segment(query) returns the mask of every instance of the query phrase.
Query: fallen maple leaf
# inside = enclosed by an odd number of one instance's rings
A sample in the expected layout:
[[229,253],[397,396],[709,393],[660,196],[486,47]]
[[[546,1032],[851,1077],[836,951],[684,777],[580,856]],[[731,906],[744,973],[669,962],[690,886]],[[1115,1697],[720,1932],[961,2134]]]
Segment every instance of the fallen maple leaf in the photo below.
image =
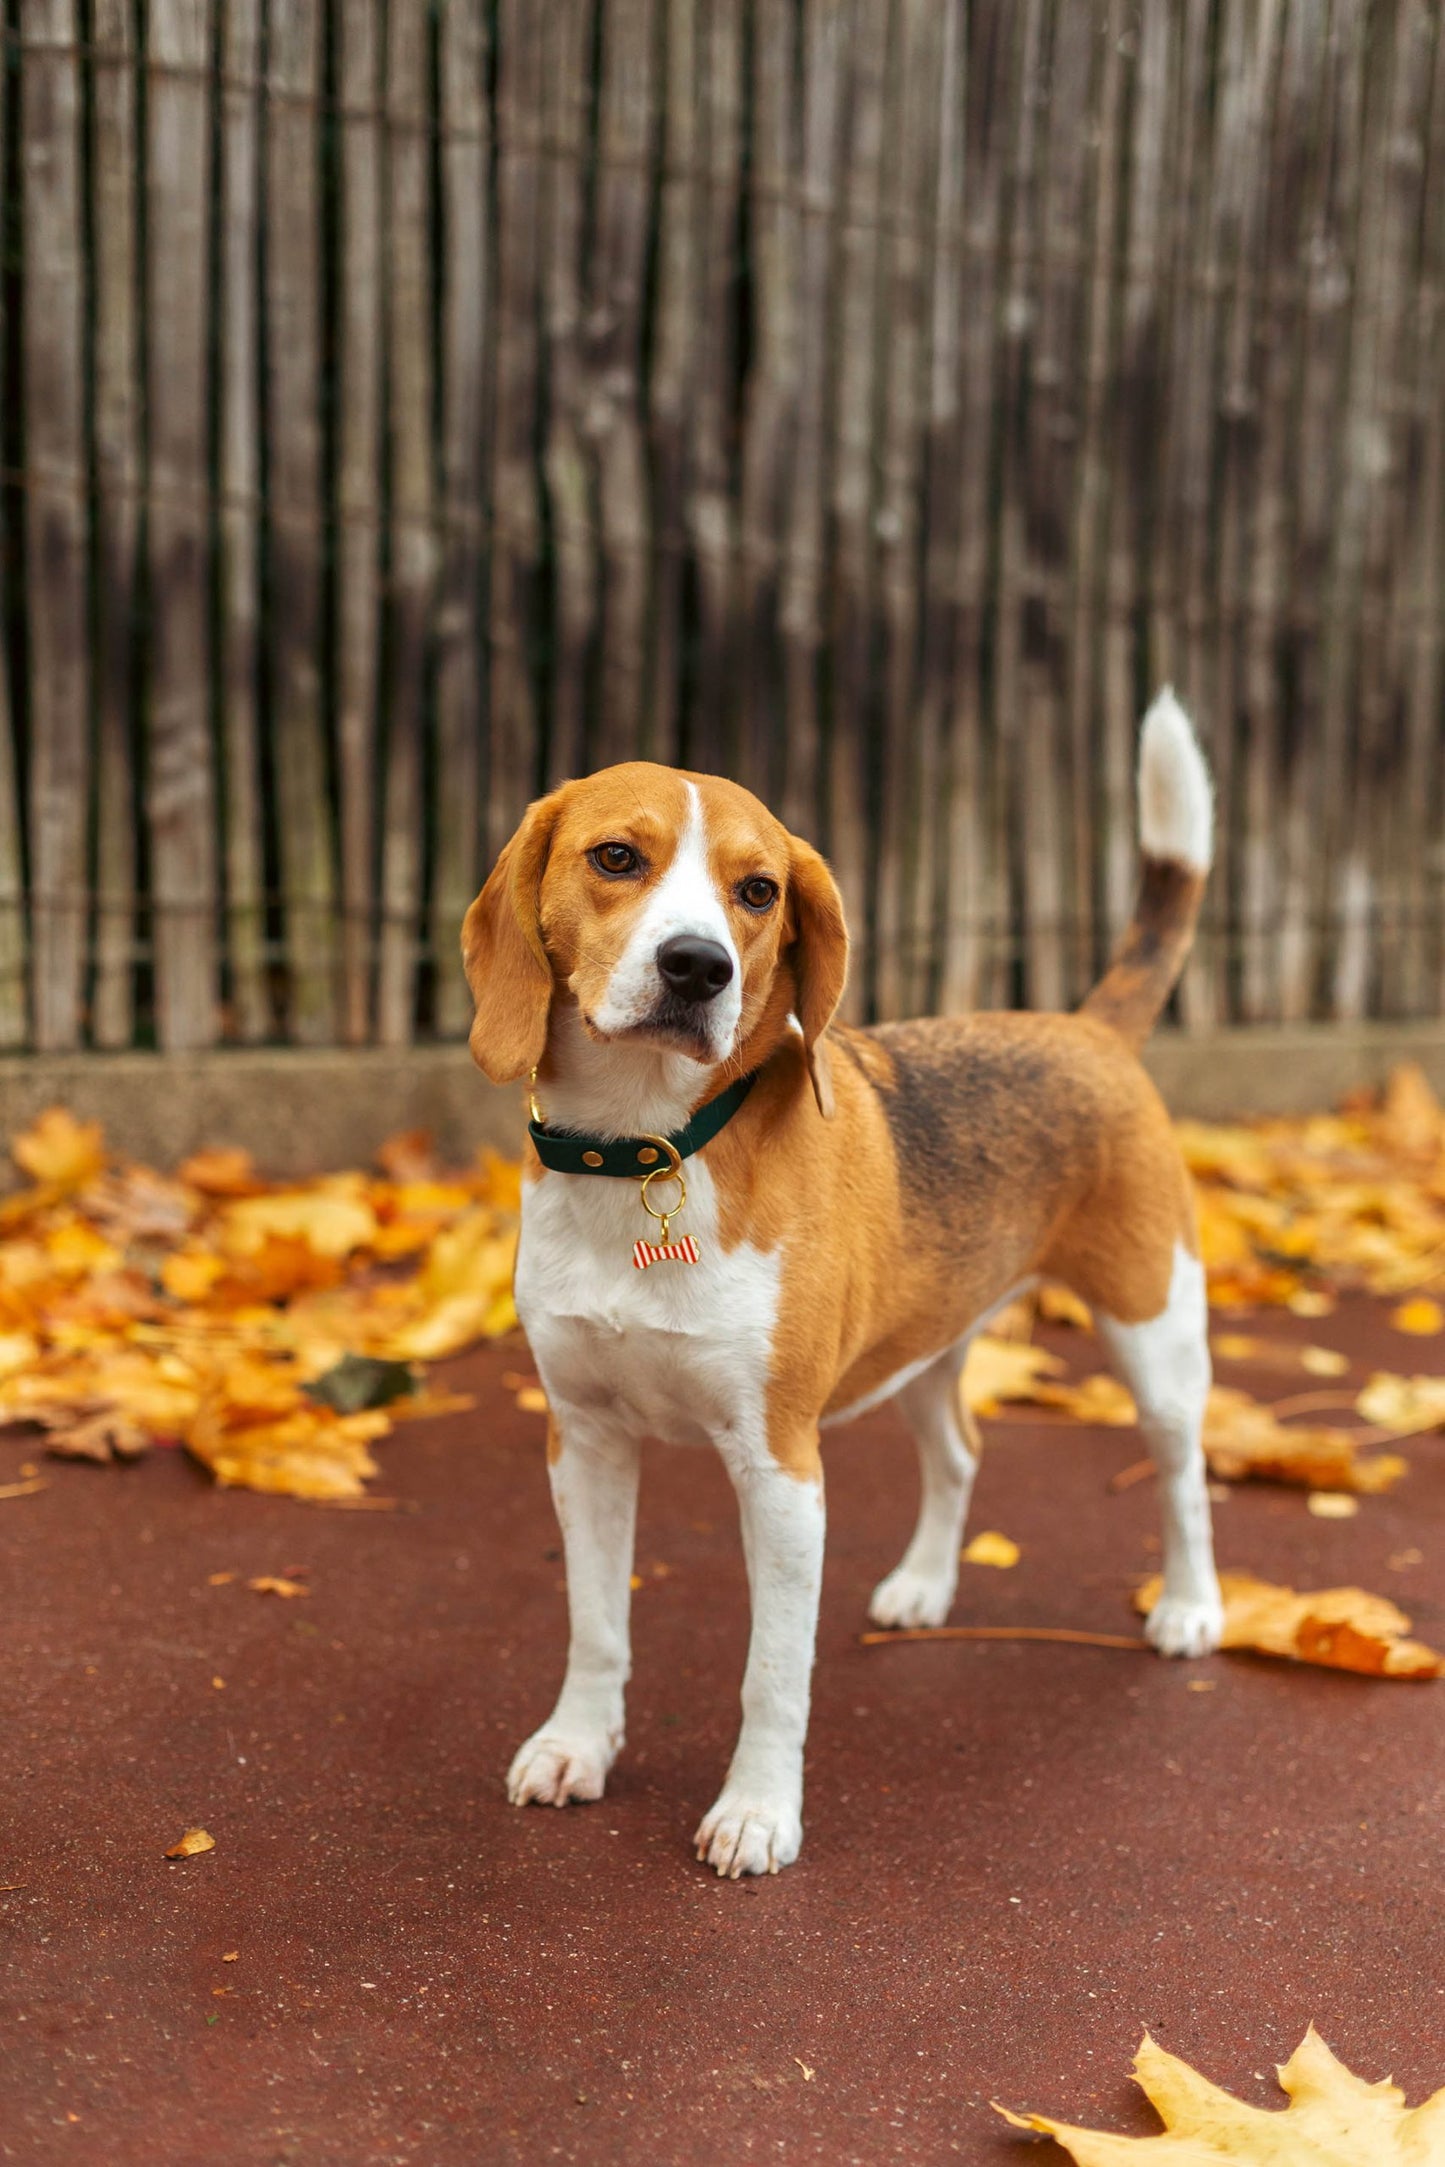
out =
[[1252,2167],[1440,2167],[1445,2160],[1445,2088],[1412,2112],[1406,2108],[1405,2094],[1388,2079],[1372,2085],[1355,2076],[1333,2054],[1311,2025],[1299,2047],[1276,2074],[1291,2103],[1283,2113],[1258,2109],[1232,2097],[1146,2035],[1135,2057],[1134,2078],[1158,2112],[1166,2134],[1137,2139],[1079,2128],[1039,2114],[1019,2115],[993,2101],[994,2109],[1013,2126],[1053,2136],[1081,2167],[1130,2167],[1134,2161],[1176,2161],[1179,2167],[1213,2167],[1213,2162]]
[[282,1576],[263,1576],[250,1577],[246,1584],[248,1589],[259,1594],[269,1594],[284,1599],[295,1599],[309,1596],[311,1590],[300,1581]]
[[163,1854],[167,1859],[181,1859],[203,1854],[215,1849],[215,1840],[204,1828],[194,1827],[186,1830],[178,1841]]
[[1209,1395],[1203,1428],[1204,1448],[1210,1471],[1225,1481],[1254,1477],[1337,1491],[1376,1493],[1389,1488],[1408,1471],[1408,1463],[1397,1455],[1383,1454],[1362,1458],[1360,1436],[1343,1428],[1309,1425],[1286,1427],[1269,1407],[1234,1388],[1214,1386]]
[[17,1164],[37,1182],[62,1191],[77,1190],[100,1173],[105,1162],[100,1123],[79,1123],[64,1107],[54,1106],[43,1111],[29,1129],[11,1139],[11,1153]]
[[[1303,1593],[1263,1582],[1246,1573],[1223,1573],[1219,1580],[1225,1608],[1221,1648],[1249,1651],[1372,1676],[1421,1680],[1445,1674],[1445,1657],[1421,1643],[1407,1639],[1411,1620],[1388,1600],[1351,1586]],[[1158,1600],[1163,1585],[1159,1576],[1153,1576],[1135,1592],[1135,1608],[1146,1615]]]
[[975,1414],[995,1414],[1002,1402],[1033,1399],[1038,1379],[1063,1372],[1064,1364],[1046,1350],[1023,1340],[1001,1339],[989,1333],[975,1339],[968,1350],[959,1387],[965,1406]]

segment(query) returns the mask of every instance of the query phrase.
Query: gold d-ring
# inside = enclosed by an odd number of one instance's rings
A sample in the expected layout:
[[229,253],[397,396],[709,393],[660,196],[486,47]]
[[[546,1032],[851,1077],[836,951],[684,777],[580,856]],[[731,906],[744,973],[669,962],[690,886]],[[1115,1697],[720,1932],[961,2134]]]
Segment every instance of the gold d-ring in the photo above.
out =
[[[670,1221],[682,1212],[687,1200],[687,1191],[682,1169],[681,1155],[666,1137],[645,1135],[645,1141],[656,1146],[666,1154],[666,1162],[653,1167],[641,1178],[641,1200],[644,1210],[659,1223],[663,1242],[668,1241]],[[675,1180],[680,1193],[675,1204],[667,1210],[660,1210],[651,1202],[649,1188],[658,1178]]]

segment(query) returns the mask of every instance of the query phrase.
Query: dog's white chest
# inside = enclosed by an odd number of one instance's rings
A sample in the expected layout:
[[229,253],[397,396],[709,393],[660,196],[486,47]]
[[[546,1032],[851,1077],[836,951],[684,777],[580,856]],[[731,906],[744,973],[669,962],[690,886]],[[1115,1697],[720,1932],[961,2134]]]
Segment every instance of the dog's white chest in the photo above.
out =
[[631,1251],[639,1235],[656,1235],[632,1181],[548,1173],[526,1187],[516,1282],[517,1305],[549,1397],[555,1406],[619,1418],[635,1431],[676,1443],[706,1442],[762,1420],[782,1260],[744,1243],[725,1254],[718,1238],[715,1189],[706,1167],[696,1159],[688,1164],[688,1203],[672,1232],[691,1235],[699,1250],[697,1263],[667,1260],[638,1271]]

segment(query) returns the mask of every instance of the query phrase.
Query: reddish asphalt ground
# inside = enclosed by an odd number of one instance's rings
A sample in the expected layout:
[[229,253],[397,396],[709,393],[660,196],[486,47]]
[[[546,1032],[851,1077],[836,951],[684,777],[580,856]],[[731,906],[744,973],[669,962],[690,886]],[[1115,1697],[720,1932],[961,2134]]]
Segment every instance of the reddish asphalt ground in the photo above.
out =
[[[518,1412],[499,1375],[526,1362],[514,1346],[451,1363],[442,1374],[480,1394],[478,1412],[408,1427],[380,1448],[396,1514],[342,1513],[220,1490],[174,1451],[119,1471],[51,1463],[45,1492],[0,1505],[0,1583],[9,1651],[0,1676],[0,1895],[0,2159],[103,2167],[665,2162],[1011,2162],[1060,2158],[1001,2125],[990,2097],[1142,2134],[1156,2126],[1125,2075],[1143,2027],[1252,2102],[1279,2105],[1271,2073],[1311,2021],[1362,2075],[1394,2074],[1414,2100],[1445,2082],[1445,1941],[1441,1929],[1445,1685],[1379,1684],[1240,1657],[1174,1665],[1145,1654],[1032,1644],[859,1645],[867,1592],[902,1551],[915,1499],[910,1448],[888,1412],[829,1443],[830,1536],[801,1863],[776,1880],[722,1884],[692,1861],[688,1839],[726,1769],[745,1645],[745,1586],[729,1489],[710,1455],[654,1451],[645,1476],[628,1748],[601,1805],[514,1812],[501,1791],[510,1751],[547,1711],[561,1671],[565,1611],[538,1417]],[[1152,1562],[1153,1486],[1109,1494],[1107,1477],[1139,1456],[1135,1433],[994,1422],[971,1523],[1022,1543],[1014,1571],[965,1568],[956,1619],[1131,1631],[1126,1590]],[[1445,1638],[1445,1439],[1412,1441],[1410,1478],[1345,1522],[1310,1517],[1302,1493],[1254,1486],[1217,1508],[1221,1560],[1306,1587],[1357,1581],[1401,1601],[1426,1639]],[[1437,1344],[1403,1339],[1362,1303],[1323,1326],[1264,1319],[1269,1333],[1331,1338],[1367,1366],[1441,1367]],[[207,1579],[303,1569],[313,1594],[288,1602]],[[171,1864],[160,1855],[192,1823],[213,1832],[212,1854]],[[13,1432],[0,1437],[0,1483],[36,1450]],[[1290,1385],[1233,1368],[1223,1374],[1273,1398]],[[1092,1343],[1057,1339],[1087,1369]]]

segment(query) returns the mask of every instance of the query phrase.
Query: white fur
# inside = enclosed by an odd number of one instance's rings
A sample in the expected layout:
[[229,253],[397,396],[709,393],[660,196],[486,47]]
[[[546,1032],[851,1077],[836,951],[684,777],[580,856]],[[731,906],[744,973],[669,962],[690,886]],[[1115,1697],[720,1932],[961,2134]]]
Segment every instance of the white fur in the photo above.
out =
[[1184,863],[1203,874],[1213,861],[1213,792],[1209,772],[1188,717],[1168,685],[1156,697],[1144,717],[1140,735],[1138,773],[1140,844],[1146,856]]
[[971,1332],[934,1361],[899,1393],[900,1409],[914,1434],[919,1459],[922,1495],[918,1523],[902,1562],[874,1591],[868,1615],[877,1626],[937,1626],[946,1620],[956,1591],[960,1542],[979,1460],[964,1430],[958,1390]]
[[592,1019],[598,1031],[611,1036],[639,1027],[655,1009],[662,986],[657,967],[657,953],[666,940],[684,934],[716,941],[727,953],[734,969],[730,983],[699,1011],[710,1062],[721,1061],[731,1052],[742,1010],[742,970],[723,903],[712,876],[701,796],[695,784],[687,783],[688,811],[672,862],[638,917],[638,922],[611,975],[604,999]]
[[1096,1310],[1095,1322],[1111,1363],[1136,1400],[1141,1430],[1157,1467],[1163,1538],[1163,1585],[1160,1599],[1146,1621],[1145,1634],[1162,1654],[1200,1656],[1218,1648],[1222,1630],[1222,1607],[1215,1567],[1201,1430],[1210,1383],[1207,1300],[1203,1265],[1181,1245],[1177,1245],[1165,1310],[1145,1323],[1126,1325]]
[[[698,1833],[699,1855],[723,1874],[774,1871],[796,1857],[801,1840],[802,1763],[823,1545],[822,1486],[784,1473],[768,1449],[766,1391],[783,1259],[746,1243],[722,1250],[714,1183],[704,1160],[687,1160],[688,1202],[678,1225],[699,1243],[700,1263],[634,1270],[631,1244],[646,1227],[636,1184],[547,1173],[525,1190],[516,1298],[562,1442],[551,1478],[566,1549],[571,1635],[566,1678],[556,1708],[513,1761],[508,1790],[515,1804],[599,1798],[623,1734],[623,1692],[629,1668],[628,1600],[640,1439],[647,1435],[680,1445],[710,1443],[719,1451],[737,1488],[755,1619],[743,1692],[744,1722],[725,1788]],[[660,1126],[666,1084],[659,1073],[652,1086]]]

